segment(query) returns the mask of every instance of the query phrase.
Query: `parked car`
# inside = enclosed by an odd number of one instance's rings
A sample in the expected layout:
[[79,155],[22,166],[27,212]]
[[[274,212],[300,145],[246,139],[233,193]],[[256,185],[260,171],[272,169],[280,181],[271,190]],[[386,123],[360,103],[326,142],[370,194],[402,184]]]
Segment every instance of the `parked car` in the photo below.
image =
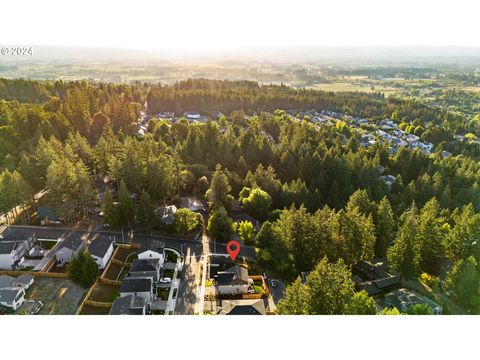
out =
[[172,279],[168,277],[166,277],[162,279],[161,278],[160,283],[171,283]]

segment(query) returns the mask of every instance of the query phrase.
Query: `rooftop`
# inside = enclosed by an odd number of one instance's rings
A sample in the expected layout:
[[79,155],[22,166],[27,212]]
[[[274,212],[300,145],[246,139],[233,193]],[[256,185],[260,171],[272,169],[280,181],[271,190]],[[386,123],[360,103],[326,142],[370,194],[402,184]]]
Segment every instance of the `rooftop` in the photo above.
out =
[[130,272],[138,272],[157,271],[159,268],[159,259],[138,259],[134,260],[130,268]]
[[148,292],[152,291],[153,281],[152,277],[126,277],[122,282],[120,288],[120,293],[139,292]]
[[123,297],[117,298],[112,305],[110,310],[109,315],[139,315],[143,314],[145,306],[145,302],[144,298],[137,296],[132,295],[128,295]]
[[100,258],[103,258],[112,244],[113,244],[113,239],[104,235],[93,240],[90,244],[88,248],[89,253]]

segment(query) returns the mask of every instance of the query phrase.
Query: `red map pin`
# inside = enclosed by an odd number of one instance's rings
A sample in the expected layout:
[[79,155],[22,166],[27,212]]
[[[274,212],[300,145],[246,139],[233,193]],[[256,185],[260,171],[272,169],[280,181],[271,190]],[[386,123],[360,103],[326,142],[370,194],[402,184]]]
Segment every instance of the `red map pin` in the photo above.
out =
[[[235,240],[232,240],[227,243],[227,251],[233,261],[235,261],[235,260],[238,255],[240,250],[240,246],[239,242]],[[232,248],[233,246],[233,250]]]

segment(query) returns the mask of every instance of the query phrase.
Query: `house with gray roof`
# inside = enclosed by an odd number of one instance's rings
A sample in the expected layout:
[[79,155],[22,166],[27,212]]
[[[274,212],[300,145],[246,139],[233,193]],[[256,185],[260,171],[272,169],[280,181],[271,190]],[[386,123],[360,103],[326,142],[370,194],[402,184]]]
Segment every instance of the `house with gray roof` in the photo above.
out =
[[161,268],[159,259],[135,259],[131,265],[129,272],[132,277],[152,277],[154,282],[158,282],[160,279],[160,272]]
[[0,305],[16,310],[22,305],[25,300],[24,295],[25,297],[25,289],[17,287],[8,288],[0,289]]
[[220,294],[244,294],[248,293],[249,284],[254,282],[250,280],[248,276],[248,271],[244,268],[236,265],[229,268],[222,272],[218,272],[214,277],[215,281],[215,285],[216,291]]
[[132,295],[142,297],[145,301],[148,306],[155,300],[154,296],[153,287],[153,281],[152,277],[127,277],[122,280],[120,287],[120,296],[122,297]]
[[115,300],[110,310],[109,315],[145,315],[146,309],[146,305],[145,300],[143,297],[132,295],[127,295],[129,296],[120,297]]
[[113,253],[114,247],[114,241],[111,237],[107,236],[103,236],[101,235],[95,239],[90,243],[88,247],[88,251],[92,257],[95,261],[99,269],[103,269],[105,268]]
[[67,238],[63,240],[55,254],[56,258],[58,264],[62,265],[68,263],[73,257],[78,255],[82,251],[84,250],[85,246],[84,241],[81,236],[72,236]]

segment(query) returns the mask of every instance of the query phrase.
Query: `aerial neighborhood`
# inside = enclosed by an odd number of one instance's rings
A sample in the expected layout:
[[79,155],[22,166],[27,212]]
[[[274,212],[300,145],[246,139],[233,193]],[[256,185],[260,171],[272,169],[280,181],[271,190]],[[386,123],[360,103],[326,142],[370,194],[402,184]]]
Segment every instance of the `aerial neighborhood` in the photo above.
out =
[[[478,138],[461,124],[447,131],[441,120],[448,117],[442,108],[409,103],[392,103],[379,95],[335,94],[311,90],[300,92],[284,86],[262,86],[248,82],[217,82],[213,80],[190,80],[171,87],[134,87],[130,96],[143,102],[123,102],[116,86],[102,109],[93,113],[88,127],[64,134],[41,133],[31,154],[22,158],[16,170],[3,170],[0,180],[1,201],[0,256],[0,303],[3,314],[143,315],[209,314],[214,315],[344,314],[453,314],[476,313],[478,304],[460,290],[464,280],[478,287],[475,278],[464,279],[478,264],[477,242],[465,234],[474,234],[480,221],[477,203],[480,197],[475,176],[478,164],[467,159],[466,153],[475,154]],[[64,108],[77,106],[73,98],[59,99],[52,96],[45,112],[60,111],[57,102],[65,102]],[[68,83],[86,103],[90,101],[78,83]],[[200,102],[197,88],[209,95]],[[241,97],[246,109],[236,108]],[[278,105],[282,98],[286,111]],[[93,92],[102,90],[93,85]]]

